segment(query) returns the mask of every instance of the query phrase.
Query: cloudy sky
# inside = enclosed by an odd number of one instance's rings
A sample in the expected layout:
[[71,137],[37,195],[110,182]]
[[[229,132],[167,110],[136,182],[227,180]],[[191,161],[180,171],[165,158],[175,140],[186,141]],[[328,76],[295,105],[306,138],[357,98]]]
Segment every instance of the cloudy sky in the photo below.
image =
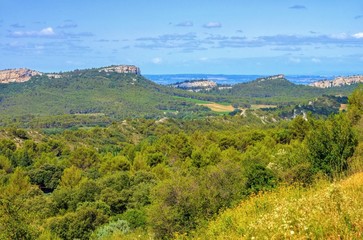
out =
[[292,0],[247,0],[74,0],[0,0],[0,69],[25,67],[46,72],[54,72],[119,64],[131,64],[139,66],[144,74],[190,73],[255,74],[363,74],[363,0]]

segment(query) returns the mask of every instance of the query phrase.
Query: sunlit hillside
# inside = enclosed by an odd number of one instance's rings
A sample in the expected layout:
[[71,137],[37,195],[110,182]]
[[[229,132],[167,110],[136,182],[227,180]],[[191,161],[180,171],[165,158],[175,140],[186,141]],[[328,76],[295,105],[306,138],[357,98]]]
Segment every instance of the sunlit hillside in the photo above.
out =
[[363,237],[363,173],[358,173],[348,178],[339,182],[331,183],[321,181],[313,187],[307,188],[303,188],[295,186],[286,187],[282,187],[276,191],[262,194],[256,195],[242,202],[236,207],[225,211],[213,221],[204,230],[197,232],[195,238],[200,239],[359,239]]

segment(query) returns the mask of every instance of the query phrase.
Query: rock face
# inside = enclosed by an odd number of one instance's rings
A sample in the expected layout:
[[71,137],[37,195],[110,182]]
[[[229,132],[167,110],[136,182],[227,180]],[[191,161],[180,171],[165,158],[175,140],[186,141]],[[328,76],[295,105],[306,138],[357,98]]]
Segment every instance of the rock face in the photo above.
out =
[[271,80],[280,79],[286,78],[285,77],[285,75],[281,74],[277,74],[279,75],[275,75],[261,78],[255,79],[260,82]]
[[6,83],[21,82],[25,82],[29,80],[30,80],[31,77],[39,75],[42,75],[42,73],[40,72],[24,68],[19,68],[21,69],[0,70],[0,83]]
[[[28,81],[34,76],[40,76],[44,75],[48,77],[49,78],[60,78],[64,75],[63,74],[51,73],[42,73],[38,71],[32,70],[25,68],[21,68],[17,69],[14,69],[0,70],[0,84],[12,83],[16,82],[19,83]],[[131,73],[135,74],[140,75],[140,70],[138,67],[131,65],[116,65],[114,66],[107,67],[101,68],[100,67],[99,72],[106,72],[127,73]]]
[[336,87],[341,86],[354,84],[359,83],[363,83],[363,76],[362,76],[356,75],[358,76],[339,77],[338,77],[333,80],[325,80],[311,83],[311,84],[308,85],[310,86],[322,88]]
[[139,68],[133,65],[115,65],[117,66],[113,66],[102,68],[98,71],[101,72],[108,72],[125,73],[131,73],[135,74],[140,75],[141,73]]
[[194,80],[192,81],[187,81],[179,83],[173,84],[172,86],[176,88],[190,89],[195,88],[213,88],[217,86],[217,83],[213,81],[207,80]]
[[202,79],[200,80],[198,80],[186,81],[173,84],[171,86],[175,88],[178,88],[190,91],[197,92],[204,90],[208,91],[212,89],[217,87],[217,83],[213,81]]

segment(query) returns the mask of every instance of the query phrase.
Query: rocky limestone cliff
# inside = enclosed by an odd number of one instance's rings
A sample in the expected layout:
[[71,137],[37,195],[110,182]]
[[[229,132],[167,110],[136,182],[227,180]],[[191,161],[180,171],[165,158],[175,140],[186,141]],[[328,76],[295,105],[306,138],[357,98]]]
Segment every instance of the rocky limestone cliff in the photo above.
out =
[[260,82],[265,81],[278,79],[282,79],[285,78],[285,75],[281,74],[277,74],[279,75],[275,75],[261,78],[255,79]]
[[[49,78],[60,78],[64,75],[63,74],[51,73],[42,73],[38,71],[32,70],[25,68],[21,68],[17,69],[14,69],[0,70],[0,84],[12,83],[16,82],[19,83],[28,81],[34,76],[40,76],[44,75],[48,77]],[[106,72],[127,73],[131,73],[135,74],[140,75],[140,70],[138,67],[131,65],[116,65],[114,66],[107,67],[101,68],[100,67],[99,72]]]
[[358,75],[356,76],[338,77],[332,80],[326,80],[310,83],[309,86],[317,87],[322,88],[337,87],[339,86],[350,85],[358,83],[363,83],[363,76],[360,76]]
[[101,72],[108,72],[125,73],[131,73],[135,74],[140,75],[141,73],[139,68],[133,65],[115,65],[117,66],[113,66],[102,68],[98,71]]
[[182,88],[186,89],[193,88],[213,88],[217,86],[217,83],[213,81],[207,80],[195,80],[191,81],[187,81],[179,83],[173,84],[172,86],[176,88]]
[[19,68],[21,69],[14,69],[4,70],[0,70],[0,83],[6,83],[21,82],[25,82],[29,80],[30,80],[31,77],[39,75],[43,75],[43,73],[36,71],[24,68]]

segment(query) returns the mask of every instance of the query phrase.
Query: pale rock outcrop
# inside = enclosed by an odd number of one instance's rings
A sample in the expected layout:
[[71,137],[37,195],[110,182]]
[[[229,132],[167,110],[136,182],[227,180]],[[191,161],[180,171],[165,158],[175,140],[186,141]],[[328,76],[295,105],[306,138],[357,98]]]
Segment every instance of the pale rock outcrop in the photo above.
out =
[[332,80],[326,80],[314,82],[308,85],[311,86],[321,88],[337,87],[339,86],[350,85],[358,83],[363,83],[363,76],[358,75],[356,76],[338,77]]
[[[64,74],[50,73],[43,73],[38,71],[32,70],[25,68],[21,68],[17,69],[14,69],[0,70],[0,84],[13,83],[20,83],[28,81],[34,76],[46,76],[51,79],[57,78],[61,78]],[[131,73],[135,74],[140,75],[140,70],[138,67],[131,65],[116,65],[118,66],[113,66],[101,68],[100,67],[99,72],[105,72],[126,73]]]
[[24,68],[19,68],[21,69],[16,69],[0,70],[0,83],[6,83],[21,82],[25,82],[29,80],[30,80],[30,78],[34,76],[43,75],[43,73],[36,71]]
[[282,79],[286,78],[285,77],[285,75],[281,74],[277,74],[279,75],[275,75],[261,78],[255,79],[260,82],[271,80]]
[[194,80],[192,81],[187,81],[179,83],[173,84],[172,86],[176,88],[190,89],[193,88],[212,88],[217,87],[217,83],[213,81],[207,80]]
[[101,72],[108,72],[125,73],[131,73],[135,74],[140,75],[141,73],[139,68],[133,65],[115,65],[117,66],[113,66],[102,68],[98,71]]

